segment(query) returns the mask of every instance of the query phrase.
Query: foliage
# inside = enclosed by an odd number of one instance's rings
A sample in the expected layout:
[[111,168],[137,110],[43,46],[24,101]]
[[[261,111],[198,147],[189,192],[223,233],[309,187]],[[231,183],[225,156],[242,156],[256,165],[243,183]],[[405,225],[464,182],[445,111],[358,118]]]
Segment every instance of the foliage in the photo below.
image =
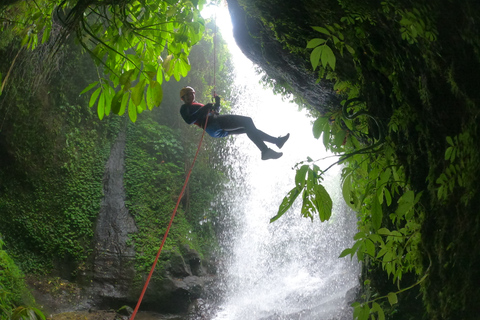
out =
[[38,309],[34,307],[29,307],[19,306],[13,310],[12,314],[10,318],[12,320],[45,320],[46,318],[44,314]]
[[[98,73],[98,80],[86,87],[82,93],[95,89],[90,98],[89,106],[97,105],[97,116],[101,119],[112,112],[119,115],[128,112],[129,117],[134,123],[139,113],[159,105],[163,98],[162,83],[163,79],[168,81],[172,76],[178,81],[181,77],[185,77],[190,69],[188,57],[192,46],[201,39],[204,29],[204,22],[199,12],[205,1],[185,1],[177,2],[152,0],[112,2],[45,0],[41,1],[21,1],[0,10],[1,30],[12,29],[23,39],[21,45],[33,50],[40,44],[52,41],[55,45],[52,54],[56,53],[70,34],[74,34],[79,43],[103,71]],[[58,22],[62,25],[59,29]]]
[[[33,52],[22,50],[16,65],[23,68],[12,68],[10,83],[3,93],[1,109],[4,115],[2,133],[5,138],[5,153],[0,152],[0,160],[5,170],[1,170],[0,229],[7,237],[15,240],[9,244],[9,250],[25,272],[46,273],[61,265],[63,277],[76,276],[78,270],[84,269],[92,249],[93,224],[98,213],[102,192],[103,169],[113,138],[117,136],[122,119],[118,117],[104,119],[101,124],[87,106],[88,100],[77,95],[92,77],[87,64],[69,42],[61,50],[68,51],[68,61],[58,59],[63,68],[61,74],[53,72],[52,78],[40,83],[33,91],[32,84],[37,69],[29,64],[42,66],[53,62],[37,52],[41,50],[50,52],[50,47],[39,44]],[[170,90],[173,82],[163,82],[168,92],[176,92],[167,96],[160,110],[144,115],[144,123],[129,128],[129,152],[126,183],[129,207],[141,231],[133,237],[139,257],[137,266],[139,271],[151,266],[150,253],[156,251],[183,181],[184,171],[196,146],[196,134],[200,133],[182,123],[181,129],[170,129],[179,125],[168,119],[178,119],[178,90]],[[206,142],[203,146],[205,150],[200,157],[184,202],[185,210],[177,215],[163,260],[169,260],[168,250],[177,252],[185,243],[205,255],[216,246],[214,220],[218,213],[207,208],[220,187],[220,181],[223,177],[216,144]],[[217,44],[223,47],[217,51],[217,83],[222,85],[221,96],[228,96],[232,65],[223,40],[219,38]],[[208,66],[213,55],[212,34],[209,34],[193,52],[193,63],[203,67]],[[213,77],[213,68],[204,68],[201,72],[197,69],[188,80],[199,85],[206,98],[211,86],[206,82]],[[1,61],[1,71],[10,68],[13,56],[9,55],[10,60]],[[42,93],[41,103],[38,107],[38,92]],[[156,123],[151,117],[159,119],[165,126]],[[15,48],[15,42],[6,45]]]
[[[150,268],[166,229],[184,181],[184,160],[189,153],[184,149],[180,137],[180,132],[158,124],[147,118],[143,118],[138,124],[129,126],[127,134],[126,168],[125,181],[127,196],[127,207],[134,218],[139,232],[130,237],[134,242],[137,255],[135,262],[139,277]],[[165,244],[158,272],[160,272],[164,262],[175,252],[180,253],[185,244],[203,254],[208,253],[215,238],[215,234],[211,223],[199,223],[203,218],[205,209],[214,195],[209,188],[205,188],[206,184],[216,184],[218,173],[211,169],[205,168],[200,158],[197,162],[195,173],[191,176],[190,190],[186,197],[187,207],[184,212],[181,208],[176,216]],[[197,186],[202,184],[203,188],[197,188]]]
[[350,46],[344,42],[344,36],[341,31],[342,27],[338,24],[334,24],[334,26],[327,25],[326,28],[320,27],[313,27],[313,29],[323,34],[326,39],[320,38],[315,38],[311,40],[307,43],[307,48],[313,48],[310,58],[311,63],[314,71],[316,69],[320,61],[323,68],[326,69],[328,65],[332,69],[330,70],[335,71],[336,59],[335,55],[330,46],[326,44],[332,41],[334,46],[339,52],[342,57],[343,55],[343,51],[345,47],[351,54],[355,54],[355,50]]
[[[0,178],[2,182],[0,189],[0,230],[9,241],[8,250],[23,271],[43,273],[51,271],[59,261],[70,260],[69,268],[64,268],[65,272],[75,274],[76,268],[84,263],[90,251],[90,240],[93,234],[92,227],[99,208],[102,191],[101,177],[103,173],[103,165],[109,149],[109,139],[118,129],[118,120],[110,119],[101,127],[93,114],[85,104],[84,99],[78,97],[78,93],[91,75],[85,71],[85,62],[80,58],[80,54],[66,46],[63,53],[69,53],[68,62],[59,57],[63,68],[63,73],[55,73],[55,68],[50,68],[53,76],[38,82],[39,70],[45,70],[49,68],[42,46],[32,52],[24,50],[18,58],[17,65],[23,68],[13,68],[10,75],[11,83],[3,93],[0,108],[2,115],[2,145]],[[2,70],[9,67],[11,60],[5,59],[1,64]],[[2,56],[9,57],[7,48],[3,48]]]
[[[295,180],[295,188],[292,189],[284,199],[280,206],[278,214],[269,221],[273,222],[282,216],[293,204],[298,196],[302,193],[302,207],[301,212],[303,217],[307,217],[313,220],[313,214],[318,213],[320,220],[325,221],[330,218],[332,209],[332,201],[329,195],[325,189],[320,183],[323,179],[322,175],[323,173],[317,165],[303,165],[297,170]],[[308,162],[313,162],[310,158]]]
[[[4,243],[0,236],[0,319],[19,319],[22,317],[27,320],[26,313],[38,315],[38,319],[46,319],[38,309],[31,307],[19,307],[15,308],[15,305],[19,305],[25,303],[30,304],[34,301],[26,286],[23,274],[8,253],[3,249]],[[37,319],[31,317],[28,319]]]
[[[359,214],[358,230],[353,247],[344,249],[341,256],[355,256],[367,266],[365,270],[382,269],[392,284],[373,294],[363,294],[354,305],[356,319],[374,319],[395,318],[402,305],[398,304],[410,289],[420,286],[425,299],[424,309],[435,319],[448,318],[461,312],[465,318],[475,319],[473,304],[478,306],[478,290],[466,284],[478,280],[478,271],[462,272],[463,258],[453,253],[453,248],[462,252],[462,257],[468,256],[461,244],[444,228],[468,241],[478,233],[478,219],[471,215],[478,204],[474,198],[478,191],[478,128],[475,120],[478,114],[477,93],[469,84],[478,77],[479,65],[478,52],[479,38],[471,32],[476,28],[470,23],[459,25],[455,22],[462,20],[477,21],[479,17],[472,9],[479,7],[473,1],[465,1],[460,5],[451,5],[446,1],[435,4],[425,2],[387,1],[376,3],[367,1],[327,0],[322,7],[330,9],[329,13],[319,12],[309,24],[323,36],[318,37],[305,28],[281,35],[278,31],[282,25],[291,23],[290,17],[260,12],[266,27],[276,30],[277,40],[292,52],[303,54],[297,43],[302,38],[313,71],[317,71],[318,81],[331,80],[342,103],[319,117],[313,124],[313,136],[321,139],[328,150],[338,155],[337,163],[342,165],[343,194],[346,202]],[[296,185],[284,199],[274,220],[280,217],[300,193]],[[461,292],[462,298],[453,297],[455,277],[469,287]],[[449,278],[448,290],[435,284]],[[297,164],[297,176],[304,176],[305,167]],[[460,273],[452,274],[441,267],[446,265]],[[321,206],[311,206],[317,215],[321,212]],[[320,168],[320,176],[330,168]],[[316,8],[302,7],[307,13]],[[457,222],[451,227],[452,215]],[[473,267],[475,259],[467,259]],[[308,159],[309,166],[317,163]],[[473,230],[469,234],[461,229]],[[347,48],[349,56],[342,51]],[[315,15],[309,12],[308,19]]]

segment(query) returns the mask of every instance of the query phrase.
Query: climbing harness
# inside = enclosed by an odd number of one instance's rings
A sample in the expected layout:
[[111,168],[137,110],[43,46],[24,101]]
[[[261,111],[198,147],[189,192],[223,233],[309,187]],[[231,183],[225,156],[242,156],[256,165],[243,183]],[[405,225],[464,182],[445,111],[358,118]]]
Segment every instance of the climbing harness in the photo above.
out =
[[129,320],[134,320],[145,293],[150,281],[162,250],[175,216],[181,200],[185,191],[187,185],[191,174],[202,144],[208,122],[208,115],[207,115],[203,132],[197,148],[197,150],[188,173],[182,189],[178,198],[176,205],[174,209],[169,223],[160,246],[146,281],[138,301],[136,306]]

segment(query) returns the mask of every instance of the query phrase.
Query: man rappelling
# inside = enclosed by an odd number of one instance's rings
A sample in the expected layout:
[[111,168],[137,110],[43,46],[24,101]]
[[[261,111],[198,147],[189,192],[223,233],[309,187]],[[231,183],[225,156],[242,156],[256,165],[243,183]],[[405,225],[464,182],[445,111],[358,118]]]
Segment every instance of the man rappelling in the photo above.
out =
[[251,117],[236,115],[219,115],[220,101],[220,97],[215,95],[215,104],[209,103],[204,105],[195,101],[195,90],[188,86],[181,89],[180,94],[180,98],[184,103],[180,109],[180,114],[187,124],[194,124],[205,130],[210,136],[217,138],[246,133],[249,139],[261,150],[261,160],[276,159],[281,157],[283,153],[274,151],[266,146],[265,142],[275,144],[280,150],[289,138],[289,134],[282,137],[273,137],[256,128]]

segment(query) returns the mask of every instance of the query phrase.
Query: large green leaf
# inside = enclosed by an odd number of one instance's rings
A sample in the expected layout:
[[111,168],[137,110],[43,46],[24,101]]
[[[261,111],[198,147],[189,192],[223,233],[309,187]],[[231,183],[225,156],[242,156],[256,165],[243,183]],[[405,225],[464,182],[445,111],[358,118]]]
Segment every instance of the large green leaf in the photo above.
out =
[[329,118],[324,116],[320,116],[322,117],[317,118],[314,123],[312,128],[313,134],[316,139],[318,139],[325,130],[329,130]]
[[295,186],[301,190],[305,186],[305,182],[306,174],[309,168],[309,165],[303,165],[296,171],[295,180]]
[[101,91],[101,87],[97,88],[91,96],[90,99],[89,103],[89,107],[93,107],[93,106],[97,100],[99,95]]
[[329,46],[325,45],[322,45],[323,49],[321,53],[321,57],[322,65],[325,69],[328,63],[332,69],[333,70],[335,70],[336,60],[336,58],[332,50]]
[[325,43],[326,39],[316,38],[311,40],[307,43],[307,48],[313,48]]
[[105,114],[105,92],[106,91],[102,92],[99,98],[99,99],[97,106],[97,113],[100,120],[102,120]]
[[120,76],[119,81],[120,85],[126,85],[131,83],[131,82],[134,78],[135,69],[131,69],[127,71],[126,71]]
[[132,92],[131,99],[133,103],[135,106],[139,106],[141,103],[142,102],[145,88],[145,79],[143,79],[135,85],[136,86],[132,88]]
[[128,113],[129,117],[132,122],[136,122],[137,116],[137,108],[135,104],[133,102],[131,97],[128,106]]
[[[100,82],[96,81],[92,83],[87,86],[80,94],[80,95],[85,93],[92,89],[93,88],[97,85],[98,85],[98,83]],[[0,83],[1,81],[1,73],[0,75]]]
[[310,56],[310,61],[314,71],[315,70],[319,64],[322,54],[324,46],[317,46],[312,52]]
[[322,222],[330,219],[332,212],[332,207],[333,205],[332,200],[330,196],[326,190],[322,185],[317,185],[314,190],[315,190],[315,198],[313,202],[318,212],[319,216],[319,217]]
[[124,92],[120,90],[121,91],[118,91],[112,99],[111,105],[111,109],[113,113],[118,115],[120,111],[122,102],[124,96]]
[[296,199],[300,193],[301,190],[295,187],[289,192],[280,205],[277,215],[270,219],[270,222],[273,222],[280,218],[293,204]]

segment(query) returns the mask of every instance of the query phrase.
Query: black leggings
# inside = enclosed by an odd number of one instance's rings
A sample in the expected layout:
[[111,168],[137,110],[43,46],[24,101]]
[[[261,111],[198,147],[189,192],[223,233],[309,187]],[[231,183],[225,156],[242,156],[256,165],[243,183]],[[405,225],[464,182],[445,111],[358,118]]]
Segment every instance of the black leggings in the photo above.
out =
[[208,120],[213,122],[212,125],[218,125],[222,129],[226,131],[230,134],[242,134],[246,133],[250,140],[262,151],[269,149],[264,142],[274,143],[278,143],[278,138],[273,137],[256,128],[253,121],[250,117],[235,115],[217,115]]

